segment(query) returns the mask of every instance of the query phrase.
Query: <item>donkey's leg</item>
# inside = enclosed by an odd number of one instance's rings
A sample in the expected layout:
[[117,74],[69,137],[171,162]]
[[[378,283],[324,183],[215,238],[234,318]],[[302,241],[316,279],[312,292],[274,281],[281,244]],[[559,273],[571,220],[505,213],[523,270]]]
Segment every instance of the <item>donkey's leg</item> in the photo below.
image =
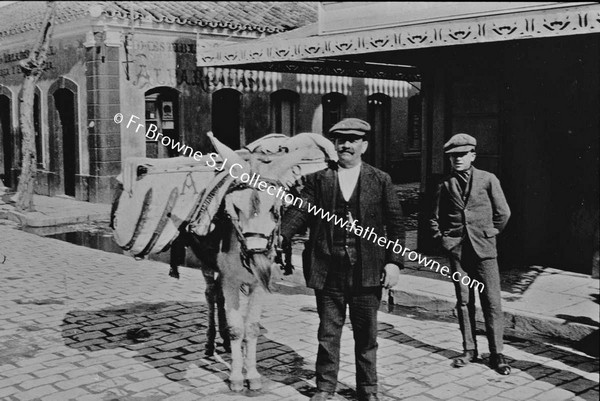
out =
[[259,285],[250,290],[248,305],[248,309],[245,322],[245,333],[246,351],[245,360],[246,378],[249,383],[250,390],[259,390],[262,388],[261,377],[256,368],[256,358],[257,340],[260,334],[260,319],[262,311],[263,300],[266,295],[264,288]]
[[245,306],[241,305],[240,298],[240,285],[239,281],[232,277],[223,277],[222,283],[225,302],[226,316],[229,329],[229,333],[231,346],[231,355],[232,359],[230,377],[230,389],[233,391],[242,391],[244,387],[244,378],[242,372],[243,364],[242,341],[244,337],[244,321],[243,317],[245,312]]
[[216,302],[218,321],[219,332],[221,337],[223,341],[223,346],[226,352],[231,353],[230,337],[227,325],[225,309],[225,304],[222,286],[222,279],[220,276],[216,283]]

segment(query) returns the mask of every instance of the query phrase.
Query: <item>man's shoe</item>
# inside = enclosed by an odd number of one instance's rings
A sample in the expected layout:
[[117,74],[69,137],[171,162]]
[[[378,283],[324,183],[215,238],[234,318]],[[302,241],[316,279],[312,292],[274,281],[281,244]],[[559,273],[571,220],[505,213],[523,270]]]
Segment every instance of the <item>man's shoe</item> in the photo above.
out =
[[472,362],[476,361],[477,359],[477,351],[468,350],[470,351],[465,351],[462,355],[454,359],[452,366],[455,368],[460,368],[465,366]]
[[496,370],[499,374],[504,375],[509,375],[511,372],[511,368],[503,354],[491,354],[490,357],[490,364],[492,368]]
[[379,401],[379,399],[376,393],[369,393],[371,394],[366,394],[364,395],[359,397],[359,401]]
[[173,266],[170,268],[169,275],[169,276],[174,278],[179,279],[180,277],[179,271],[177,266]]
[[311,397],[310,401],[324,401],[332,399],[334,395],[335,394],[331,392],[319,391],[316,394]]

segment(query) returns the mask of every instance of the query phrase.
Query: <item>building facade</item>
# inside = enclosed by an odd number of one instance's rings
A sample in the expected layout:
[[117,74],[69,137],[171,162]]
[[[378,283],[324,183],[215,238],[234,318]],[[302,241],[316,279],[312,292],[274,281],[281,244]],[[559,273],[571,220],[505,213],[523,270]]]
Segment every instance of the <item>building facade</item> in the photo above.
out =
[[[372,121],[376,133],[369,155],[371,163],[390,170],[398,182],[419,181],[420,165],[420,83],[363,77],[355,78],[287,72],[270,72],[240,68],[197,68],[197,54],[225,42],[246,42],[315,22],[317,18],[317,3],[293,2],[142,2],[135,3],[105,2],[57,2],[56,23],[51,41],[47,67],[36,87],[34,113],[38,170],[36,192],[47,196],[64,195],[91,202],[110,202],[113,198],[115,176],[120,173],[122,161],[131,156],[172,157],[181,154],[177,147],[164,145],[145,136],[144,131],[153,124],[172,144],[179,143],[204,153],[212,149],[206,133],[211,130],[223,142],[236,149],[272,131],[292,135],[301,132],[324,132],[344,116],[357,116]],[[2,8],[0,19],[0,175],[5,185],[16,188],[20,169],[21,139],[18,120],[19,99],[23,77],[18,63],[27,57],[40,29],[46,2],[18,2]],[[124,117],[121,124],[114,122],[118,112]],[[128,124],[133,115],[136,123]]]

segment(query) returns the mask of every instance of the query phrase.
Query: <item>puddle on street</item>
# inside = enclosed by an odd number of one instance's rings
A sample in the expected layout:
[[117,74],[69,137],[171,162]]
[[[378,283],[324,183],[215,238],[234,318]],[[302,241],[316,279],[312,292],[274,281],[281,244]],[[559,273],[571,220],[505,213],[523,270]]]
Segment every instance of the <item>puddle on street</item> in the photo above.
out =
[[[30,233],[49,238],[53,238],[76,245],[112,253],[127,255],[133,257],[130,253],[123,250],[117,245],[113,238],[113,234],[108,221],[94,221],[90,222],[48,227],[23,227],[22,230]],[[149,255],[147,259],[168,264],[169,260],[170,252],[166,251],[158,254]],[[189,259],[190,252],[187,252],[188,257],[182,267],[193,266],[194,261]]]

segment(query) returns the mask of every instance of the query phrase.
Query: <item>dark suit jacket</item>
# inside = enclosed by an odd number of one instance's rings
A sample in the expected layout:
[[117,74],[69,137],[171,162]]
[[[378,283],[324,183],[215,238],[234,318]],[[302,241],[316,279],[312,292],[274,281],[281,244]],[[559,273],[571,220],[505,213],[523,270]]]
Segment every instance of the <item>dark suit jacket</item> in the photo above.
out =
[[[309,212],[307,206],[314,205],[332,213],[336,205],[336,194],[337,170],[329,168],[307,176],[306,184],[302,192],[303,208],[290,207],[283,217],[281,233],[284,237],[289,239],[302,227],[306,225],[310,228],[310,235],[303,256],[303,268],[308,287],[316,289],[323,289],[328,271],[332,264],[333,220],[329,222],[321,217]],[[363,162],[361,168],[358,185],[359,190],[358,199],[360,213],[357,224],[366,230],[372,228],[379,238],[385,236],[384,225],[387,232],[387,239],[396,240],[404,247],[404,231],[401,206],[389,175]],[[403,268],[403,257],[392,251],[392,246],[387,249],[373,242],[374,234],[369,241],[364,234],[359,239],[359,257],[362,274],[362,287],[371,287],[380,286],[381,274],[386,263],[394,263]]]
[[477,254],[481,259],[497,257],[496,236],[505,228],[511,213],[497,177],[493,174],[479,169],[473,168],[467,188],[467,198],[465,203],[462,197],[458,182],[450,176],[445,178],[438,187],[434,199],[434,205],[430,223],[434,238],[440,238],[443,249],[450,250],[460,243],[467,234]]

